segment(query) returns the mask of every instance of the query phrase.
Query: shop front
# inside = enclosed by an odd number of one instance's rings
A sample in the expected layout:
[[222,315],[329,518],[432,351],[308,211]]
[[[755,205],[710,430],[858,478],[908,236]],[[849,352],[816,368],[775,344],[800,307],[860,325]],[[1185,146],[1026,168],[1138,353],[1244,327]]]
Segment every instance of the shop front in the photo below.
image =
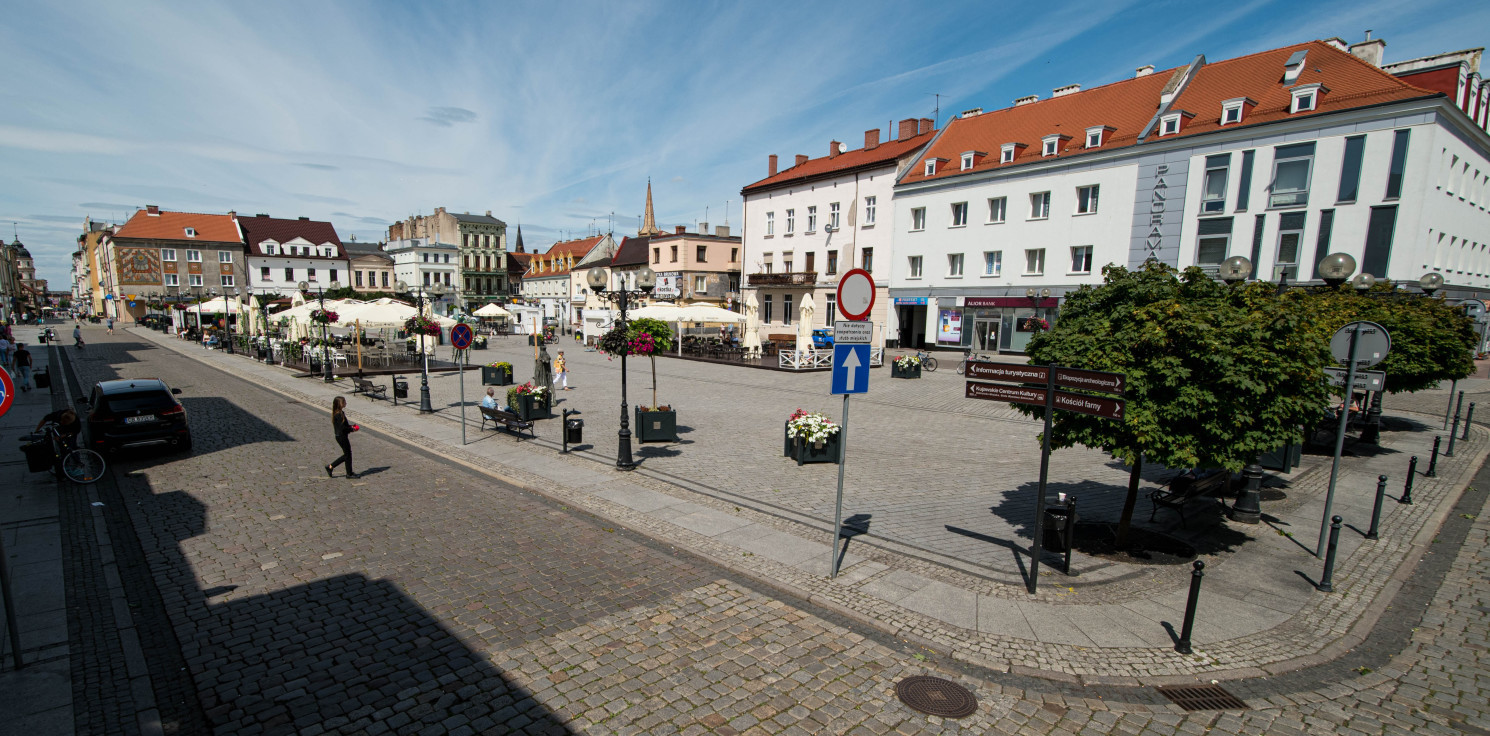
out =
[[1056,318],[1058,299],[1051,297],[1033,300],[1019,297],[963,297],[961,306],[955,306],[955,299],[943,297],[939,299],[936,324],[936,347],[969,350],[981,353],[1023,353],[1034,333],[1049,328]]
[[927,347],[926,332],[928,301],[928,297],[894,297],[893,302],[896,313],[898,325],[897,346],[907,348]]

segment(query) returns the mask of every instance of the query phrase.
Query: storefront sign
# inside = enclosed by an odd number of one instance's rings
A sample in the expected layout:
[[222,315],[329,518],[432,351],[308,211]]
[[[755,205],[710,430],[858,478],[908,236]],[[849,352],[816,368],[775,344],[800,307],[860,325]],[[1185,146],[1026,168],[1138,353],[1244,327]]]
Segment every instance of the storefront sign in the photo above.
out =
[[937,343],[947,343],[962,344],[962,313],[960,309],[944,309],[939,312]]
[[963,301],[965,307],[1012,307],[1019,308],[1042,307],[1058,307],[1058,299],[1054,297],[1033,300],[1023,297],[965,297]]
[[892,301],[896,305],[927,305],[928,301],[928,297],[897,297]]

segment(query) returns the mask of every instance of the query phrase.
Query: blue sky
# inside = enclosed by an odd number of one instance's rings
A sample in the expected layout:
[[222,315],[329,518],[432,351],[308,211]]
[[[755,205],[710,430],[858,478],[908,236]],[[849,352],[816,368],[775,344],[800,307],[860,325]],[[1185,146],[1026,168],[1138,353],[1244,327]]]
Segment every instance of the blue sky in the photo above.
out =
[[59,2],[10,4],[0,35],[8,71],[0,95],[0,215],[8,240],[13,226],[55,288],[63,287],[83,217],[118,222],[146,203],[173,210],[304,216],[332,221],[344,239],[378,240],[389,222],[443,206],[454,211],[487,211],[522,229],[529,248],[613,226],[617,235],[635,232],[650,176],[660,226],[740,223],[740,187],[765,176],[767,155],[824,155],[832,138],[859,147],[865,130],[908,117],[932,117],[940,94],[941,120],[970,107],[994,108],[1074,82],[1089,87],[1121,79],[1141,65],[1176,66],[1203,52],[1212,61],[1317,38],[1362,39],[1367,28],[1387,41],[1387,62],[1487,45],[1490,5],[1429,0],[1072,3],[1066,6],[1000,2],[549,2],[545,3],[269,2]]

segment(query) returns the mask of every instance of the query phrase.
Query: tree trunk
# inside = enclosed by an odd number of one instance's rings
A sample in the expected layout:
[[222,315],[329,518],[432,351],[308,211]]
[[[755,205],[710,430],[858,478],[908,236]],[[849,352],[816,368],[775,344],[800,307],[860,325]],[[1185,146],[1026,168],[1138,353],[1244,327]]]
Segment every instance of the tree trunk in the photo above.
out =
[[1141,481],[1141,471],[1143,463],[1143,455],[1139,454],[1138,458],[1132,467],[1128,489],[1120,519],[1116,537],[1116,545],[1119,550],[1125,549],[1127,545],[1127,539],[1131,523],[1132,516],[1137,502],[1139,485]]
[[654,410],[658,407],[657,396],[655,362],[655,354],[653,355],[649,355],[652,371],[652,392],[653,396],[652,409]]

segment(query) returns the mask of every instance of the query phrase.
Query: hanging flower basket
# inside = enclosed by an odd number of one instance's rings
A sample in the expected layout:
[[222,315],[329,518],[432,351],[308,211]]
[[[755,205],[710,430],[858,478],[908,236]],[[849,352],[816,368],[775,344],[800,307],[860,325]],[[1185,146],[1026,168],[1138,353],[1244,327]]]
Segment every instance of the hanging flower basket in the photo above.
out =
[[432,336],[438,336],[441,331],[439,323],[432,318],[426,317],[422,315],[416,315],[407,319],[404,325],[404,331],[410,335],[421,334]]
[[339,315],[333,311],[317,309],[312,311],[309,316],[312,323],[327,325],[338,321]]

